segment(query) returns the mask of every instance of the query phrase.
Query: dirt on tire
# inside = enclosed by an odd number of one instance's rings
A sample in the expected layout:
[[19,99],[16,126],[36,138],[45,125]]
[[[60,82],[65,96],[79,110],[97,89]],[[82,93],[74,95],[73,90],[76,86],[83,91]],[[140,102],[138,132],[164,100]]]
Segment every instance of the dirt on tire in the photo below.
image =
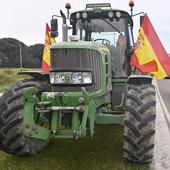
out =
[[49,91],[49,87],[47,82],[33,79],[25,79],[27,80],[22,80],[13,85],[7,90],[5,91],[0,99],[0,149],[8,153],[16,155],[32,155],[36,154],[42,150],[47,146],[49,142],[37,139],[29,138],[25,136],[22,130],[23,114],[24,105],[23,101],[23,97],[24,93],[28,88],[32,87],[36,87],[38,90],[39,94],[45,91]]

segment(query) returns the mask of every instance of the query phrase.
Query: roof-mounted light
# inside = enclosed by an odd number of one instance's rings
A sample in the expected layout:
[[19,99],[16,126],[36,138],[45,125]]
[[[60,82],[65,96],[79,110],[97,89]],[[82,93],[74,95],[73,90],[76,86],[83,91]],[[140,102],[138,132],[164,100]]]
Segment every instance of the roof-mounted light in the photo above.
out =
[[134,0],[129,0],[129,7],[133,7],[134,5]]
[[80,19],[80,13],[76,13],[76,19]]
[[85,19],[89,16],[88,15],[87,12],[83,12],[82,14],[82,18]]
[[65,5],[66,10],[67,9],[71,9],[71,5],[68,1]]
[[119,18],[121,17],[121,12],[117,11],[116,13],[116,17]]
[[108,17],[111,18],[113,18],[114,14],[112,11],[109,11],[108,13]]
[[129,5],[131,13],[131,16],[133,16],[133,10],[134,4],[134,0],[129,0]]
[[66,3],[65,6],[65,7],[67,10],[67,17],[69,17],[70,12],[69,11],[71,8],[71,4],[70,3]]
[[93,8],[93,9],[96,8],[111,8],[111,4],[109,3],[95,3],[93,4],[86,4],[86,9]]

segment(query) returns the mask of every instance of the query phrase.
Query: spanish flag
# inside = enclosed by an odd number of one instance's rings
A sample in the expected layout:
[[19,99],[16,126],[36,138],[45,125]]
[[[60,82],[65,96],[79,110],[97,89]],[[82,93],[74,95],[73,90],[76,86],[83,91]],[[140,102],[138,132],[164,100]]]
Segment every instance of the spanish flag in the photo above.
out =
[[138,38],[137,42],[135,46],[134,52],[131,59],[131,64],[135,67],[140,71],[144,73],[149,73],[155,75],[156,78],[159,79],[163,79],[168,76],[170,75],[170,59],[163,46],[156,32],[147,15],[145,15],[143,20],[142,25],[140,29]]
[[56,43],[55,39],[50,37],[51,31],[49,26],[46,22],[46,26],[45,41],[43,54],[42,67],[42,71],[45,72],[49,72],[50,66],[50,46],[55,43]]

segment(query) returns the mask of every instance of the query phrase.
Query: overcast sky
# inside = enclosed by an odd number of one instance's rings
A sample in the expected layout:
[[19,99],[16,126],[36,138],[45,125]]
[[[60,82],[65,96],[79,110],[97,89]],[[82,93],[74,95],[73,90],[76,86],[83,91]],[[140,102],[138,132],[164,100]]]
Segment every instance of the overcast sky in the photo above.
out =
[[[44,43],[44,39],[45,25],[46,22],[50,22],[51,16],[54,14],[59,14],[59,10],[62,9],[66,12],[64,8],[66,2],[70,2],[72,6],[71,12],[80,9],[84,9],[86,3],[105,2],[110,2],[113,8],[126,10],[129,11],[128,0],[96,0],[41,0],[0,0],[0,23],[1,21],[0,30],[0,38],[4,38],[10,37],[15,38],[23,42],[27,45],[38,43]],[[164,46],[169,53],[170,51],[170,13],[169,15],[170,7],[170,0],[135,0],[134,14],[142,11],[147,13],[151,20],[151,21],[155,28]],[[139,18],[135,16],[135,23],[138,27]],[[134,30],[137,32],[137,29]]]

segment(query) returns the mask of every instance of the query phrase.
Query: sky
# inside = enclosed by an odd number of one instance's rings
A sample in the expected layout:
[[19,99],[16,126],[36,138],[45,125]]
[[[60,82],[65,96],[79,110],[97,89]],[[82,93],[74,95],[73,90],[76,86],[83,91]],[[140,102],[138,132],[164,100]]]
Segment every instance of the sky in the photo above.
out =
[[[65,5],[66,2],[70,2],[72,7],[71,12],[81,9],[85,9],[86,3],[103,3],[110,2],[113,8],[125,10],[129,12],[131,11],[128,5],[128,0],[109,0],[111,1],[105,0],[0,0],[0,38],[8,38],[10,37],[15,38],[23,42],[27,45],[32,45],[38,43],[44,43],[45,33],[45,26],[46,22],[50,23],[51,16],[55,14],[59,14],[61,8],[66,14]],[[156,31],[167,52],[170,52],[170,16],[169,12],[170,8],[170,0],[134,0],[135,4],[134,13],[143,12],[147,13]],[[134,30],[135,39],[137,38],[137,34],[139,27],[139,15],[134,18],[135,29]],[[62,38],[60,33],[59,40]],[[61,25],[58,26],[61,27]]]

